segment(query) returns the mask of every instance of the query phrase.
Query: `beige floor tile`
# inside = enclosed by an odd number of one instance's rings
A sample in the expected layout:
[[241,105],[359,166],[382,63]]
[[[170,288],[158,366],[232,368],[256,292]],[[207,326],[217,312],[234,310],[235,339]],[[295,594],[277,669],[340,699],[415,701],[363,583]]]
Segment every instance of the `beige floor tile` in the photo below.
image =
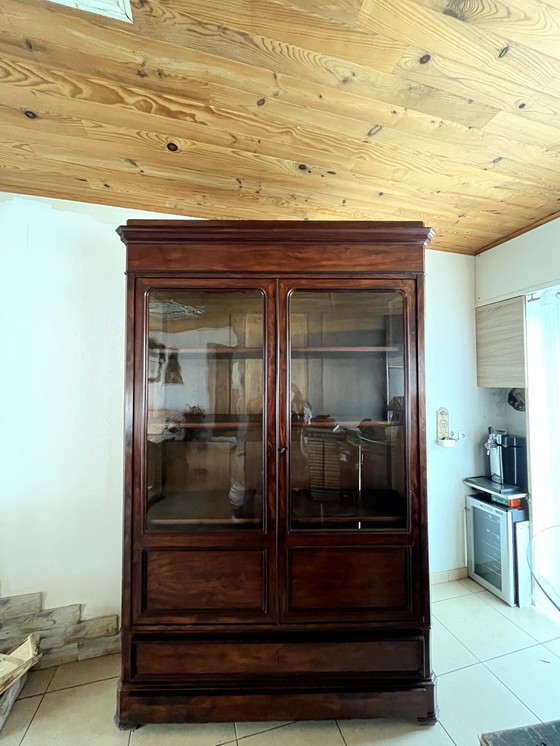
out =
[[29,671],[27,675],[27,680],[19,696],[19,699],[30,697],[45,693],[56,671],[56,667],[55,667],[33,671]]
[[545,647],[551,651],[560,658],[560,638],[557,638],[557,639],[546,642]]
[[347,746],[453,746],[453,742],[439,723],[434,726],[421,726],[412,721],[400,721],[380,719],[374,720],[361,720],[339,721],[340,728]]
[[436,619],[432,619],[432,663],[434,672],[439,675],[471,665],[478,663],[478,659],[445,627]]
[[283,722],[269,721],[267,722],[237,722],[236,724],[237,734],[238,738],[243,738],[247,736],[284,726],[290,724],[291,721]]
[[221,744],[236,742],[235,729],[233,723],[194,723],[190,724],[178,724],[150,725],[144,726],[132,732],[129,746],[217,746]]
[[544,721],[560,718],[560,660],[549,650],[542,645],[534,647],[485,662],[488,669],[506,686],[539,718]]
[[54,691],[83,684],[91,683],[120,676],[121,668],[121,657],[119,653],[115,655],[107,656],[80,661],[76,661],[59,666],[48,688],[48,692]]
[[431,602],[434,603],[445,600],[470,594],[470,591],[458,581],[451,581],[446,583],[442,583],[431,586],[430,594],[431,596]]
[[41,696],[36,696],[16,701],[12,707],[8,717],[0,733],[0,742],[1,746],[20,746],[23,737],[37,710],[41,701]]
[[345,746],[335,721],[319,721],[317,722],[298,722],[241,739],[239,746]]
[[478,744],[480,733],[517,727],[538,722],[538,718],[531,712],[482,664],[479,664],[440,676],[437,683],[438,689],[437,694],[441,724],[458,746],[474,746]]
[[125,731],[119,731],[113,721],[116,708],[116,695],[117,679],[112,679],[45,694],[31,725],[22,743],[23,746],[127,746],[130,734]]
[[480,598],[481,594],[473,594],[467,591],[468,595],[439,602],[433,605],[433,615],[439,621],[474,655],[481,660],[485,660],[510,653],[536,644],[535,640]]
[[485,588],[471,578],[464,578],[457,581],[466,588],[473,593],[479,593],[485,591]]
[[487,591],[485,591],[478,596],[498,612],[521,628],[538,642],[543,643],[556,638],[560,637],[560,613],[558,613],[556,618],[533,606],[521,607],[511,607],[493,594]]

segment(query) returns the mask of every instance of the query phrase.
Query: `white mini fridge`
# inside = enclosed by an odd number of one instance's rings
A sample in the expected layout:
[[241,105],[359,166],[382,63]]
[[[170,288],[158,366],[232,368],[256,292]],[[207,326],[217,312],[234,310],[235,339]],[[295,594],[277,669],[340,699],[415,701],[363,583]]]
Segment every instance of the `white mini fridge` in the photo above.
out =
[[531,579],[527,555],[530,537],[528,514],[527,508],[511,508],[492,502],[483,495],[478,494],[466,496],[466,540],[468,576],[511,606],[523,606],[531,604]]

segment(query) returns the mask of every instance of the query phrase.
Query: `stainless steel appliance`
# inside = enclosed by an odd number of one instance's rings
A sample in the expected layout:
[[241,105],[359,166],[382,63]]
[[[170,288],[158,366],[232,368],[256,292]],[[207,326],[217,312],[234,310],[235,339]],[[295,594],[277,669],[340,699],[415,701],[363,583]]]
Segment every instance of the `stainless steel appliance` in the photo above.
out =
[[481,495],[469,495],[466,499],[466,522],[467,564],[468,576],[512,606],[516,605],[523,606],[531,603],[531,582],[527,553],[529,542],[529,529],[528,512],[526,508],[511,508],[493,503]]
[[526,437],[513,435],[504,430],[488,427],[488,439],[485,446],[489,460],[491,481],[502,487],[516,487],[523,492],[527,492],[528,487],[527,476]]

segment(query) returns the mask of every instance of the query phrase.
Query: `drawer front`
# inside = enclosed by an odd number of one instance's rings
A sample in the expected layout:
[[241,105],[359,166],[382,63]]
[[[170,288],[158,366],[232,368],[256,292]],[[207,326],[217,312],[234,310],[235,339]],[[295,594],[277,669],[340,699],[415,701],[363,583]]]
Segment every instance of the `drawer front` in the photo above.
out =
[[134,678],[141,679],[180,677],[185,678],[205,676],[222,677],[242,676],[273,677],[288,674],[337,674],[398,673],[411,675],[422,671],[424,664],[424,641],[420,636],[408,639],[366,641],[316,642],[240,642],[207,640],[195,641],[141,641],[133,644]]

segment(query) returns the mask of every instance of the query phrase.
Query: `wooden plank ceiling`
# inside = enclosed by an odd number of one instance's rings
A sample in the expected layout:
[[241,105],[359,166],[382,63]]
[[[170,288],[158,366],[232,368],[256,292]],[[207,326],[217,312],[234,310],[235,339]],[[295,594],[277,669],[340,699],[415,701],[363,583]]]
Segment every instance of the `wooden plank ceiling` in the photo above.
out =
[[0,190],[212,218],[325,219],[421,219],[438,231],[432,247],[472,254],[555,216],[560,209],[560,0],[133,0],[133,25],[39,0],[2,0],[0,7]]

